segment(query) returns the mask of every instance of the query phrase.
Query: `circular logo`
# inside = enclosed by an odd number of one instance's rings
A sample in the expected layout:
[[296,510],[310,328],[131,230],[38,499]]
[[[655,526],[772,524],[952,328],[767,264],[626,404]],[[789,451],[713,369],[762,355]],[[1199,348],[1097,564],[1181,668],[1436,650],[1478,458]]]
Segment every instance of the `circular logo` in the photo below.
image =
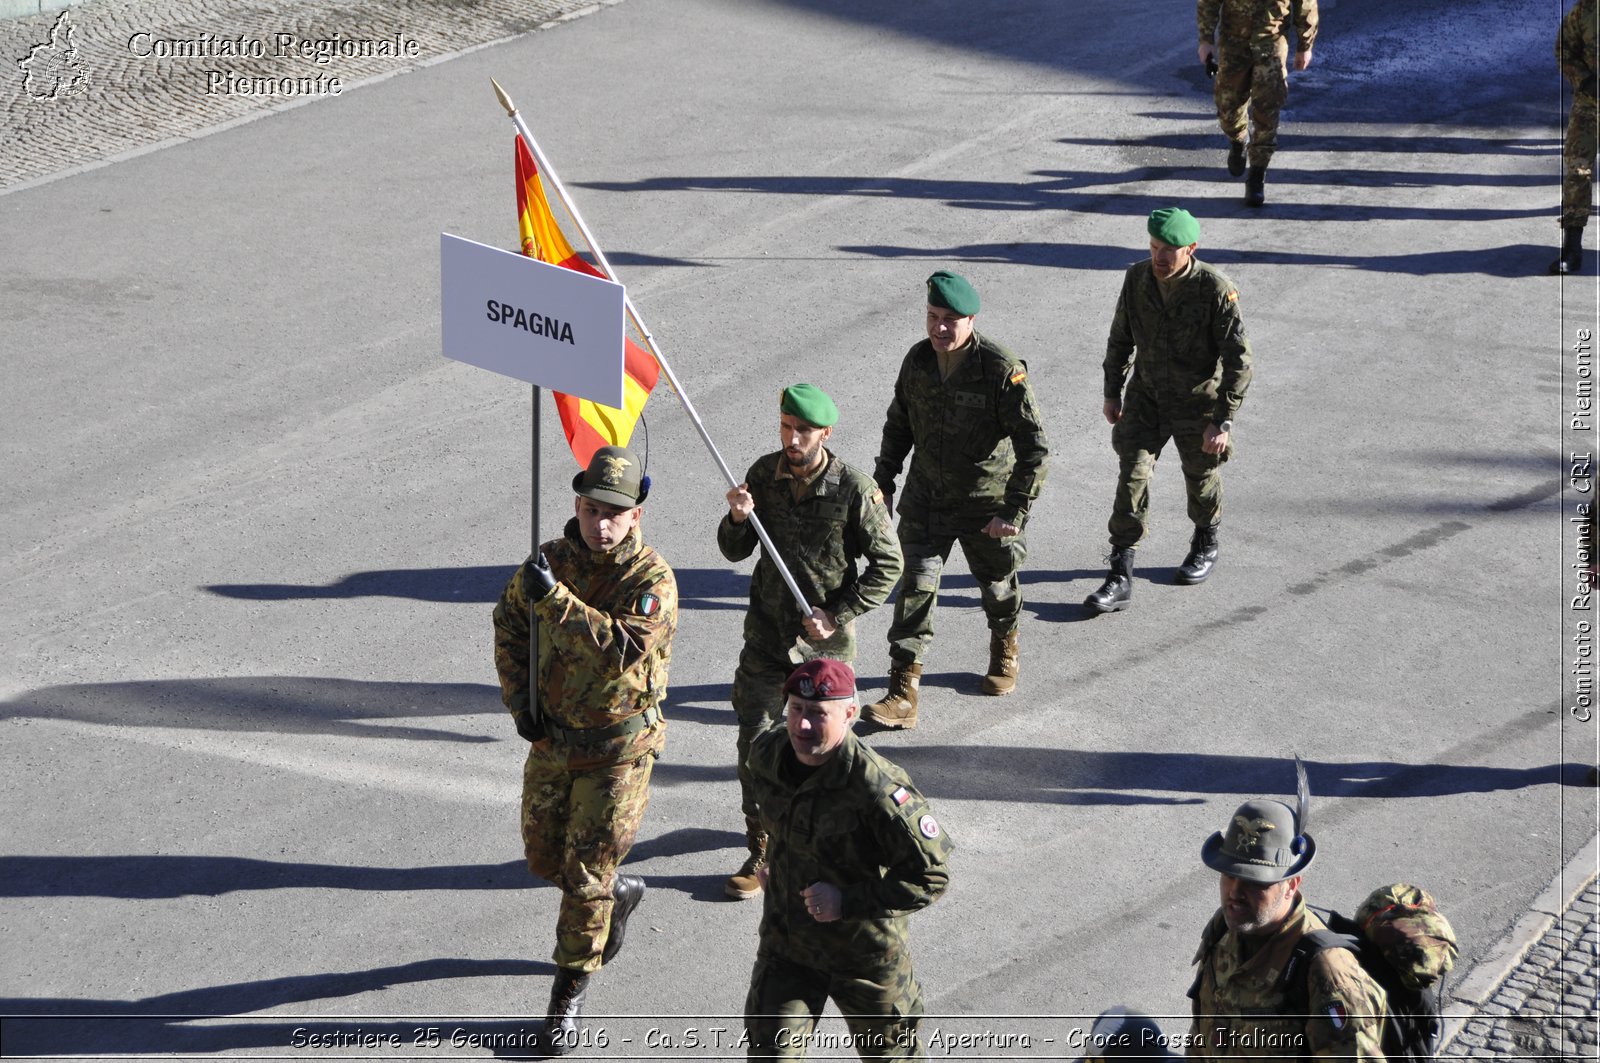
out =
[[934,817],[930,814],[925,814],[920,818],[919,825],[919,829],[923,836],[931,840],[937,838],[940,833],[940,828]]

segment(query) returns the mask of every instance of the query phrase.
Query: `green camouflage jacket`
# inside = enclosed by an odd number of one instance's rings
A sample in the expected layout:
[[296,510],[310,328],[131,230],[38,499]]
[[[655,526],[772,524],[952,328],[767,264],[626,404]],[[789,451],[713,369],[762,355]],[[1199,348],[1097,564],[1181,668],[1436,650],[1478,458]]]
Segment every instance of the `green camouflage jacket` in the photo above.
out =
[[[760,951],[825,971],[877,970],[908,948],[906,915],[931,904],[946,890],[951,842],[904,771],[858,740],[851,731],[829,761],[807,773],[794,756],[786,728],[780,723],[756,737],[748,759],[763,825],[769,836],[767,855],[769,874],[760,929]],[[801,891],[819,879],[842,889],[843,919],[820,924],[808,913]]]
[[1578,0],[1562,21],[1557,39],[1555,52],[1563,74],[1576,90],[1592,98],[1596,96],[1597,10],[1596,0]]
[[[826,466],[797,502],[790,479],[778,479],[782,452],[758,458],[746,475],[756,514],[808,602],[832,612],[840,630],[818,649],[839,660],[854,660],[854,619],[883,604],[896,586],[903,567],[902,554],[882,495],[874,481],[829,453]],[[763,549],[752,576],[744,634],[746,643],[782,658],[804,634],[801,614],[779,572]],[[729,561],[741,561],[753,553],[760,542],[749,521],[736,524],[725,514],[717,530],[718,547]],[[858,569],[857,559],[865,560],[865,570]]]
[[873,477],[886,495],[891,493],[908,453],[912,459],[897,509],[909,517],[924,519],[936,512],[983,520],[996,516],[1019,526],[1045,480],[1048,446],[1024,362],[999,344],[974,331],[971,352],[946,381],[941,381],[936,353],[927,339],[912,347],[902,363],[888,412]]
[[1278,983],[1300,937],[1326,927],[1298,896],[1286,924],[1246,956],[1239,935],[1227,930],[1220,909],[1208,924],[1193,963],[1200,965],[1198,989],[1192,1004],[1193,1021],[1184,1046],[1188,1055],[1204,1058],[1245,1058],[1263,1060],[1341,1059],[1351,1063],[1383,1059],[1382,1038],[1387,999],[1383,989],[1366,973],[1352,952],[1341,948],[1318,952],[1307,970],[1307,1014],[1286,1015],[1288,991]]
[[1197,260],[1163,303],[1148,258],[1127,269],[1110,331],[1104,363],[1104,398],[1122,402],[1125,380],[1128,401],[1149,400],[1171,410],[1174,417],[1210,418],[1215,423],[1235,418],[1251,379],[1252,352],[1239,311],[1237,289],[1223,273]]
[[[678,598],[674,573],[658,553],[644,544],[638,526],[610,552],[594,552],[580,539],[576,519],[569,520],[563,537],[543,544],[542,550],[559,583],[532,608],[539,618],[539,689],[541,713],[565,729],[603,729],[661,704],[666,696],[671,643],[677,624]],[[494,611],[495,661],[505,705],[513,712],[528,708],[529,601],[526,589],[530,559],[512,577]],[[659,722],[634,734],[570,747],[572,761],[588,766],[629,761],[663,746],[665,723]]]
[[1283,34],[1285,21],[1292,16],[1296,38],[1295,51],[1301,52],[1311,51],[1317,37],[1319,21],[1317,0],[1198,0],[1197,15],[1199,38],[1202,43],[1210,43],[1217,39],[1219,27],[1222,39],[1236,42],[1271,43]]

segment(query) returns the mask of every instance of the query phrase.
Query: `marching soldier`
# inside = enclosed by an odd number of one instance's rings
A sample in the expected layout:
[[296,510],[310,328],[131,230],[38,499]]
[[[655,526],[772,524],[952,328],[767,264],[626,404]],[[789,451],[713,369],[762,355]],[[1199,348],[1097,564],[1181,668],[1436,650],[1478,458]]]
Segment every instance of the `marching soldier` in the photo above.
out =
[[1186,210],[1166,207],[1149,216],[1150,258],[1127,269],[1111,327],[1104,364],[1104,418],[1113,425],[1112,443],[1119,459],[1119,477],[1109,524],[1110,570],[1102,586],[1083,604],[1097,614],[1125,609],[1131,601],[1134,553],[1146,530],[1149,482],[1161,452],[1169,438],[1176,446],[1185,480],[1189,516],[1194,525],[1190,549],[1175,578],[1182,584],[1198,584],[1207,578],[1218,557],[1218,534],[1222,511],[1221,465],[1232,455],[1231,432],[1252,376],[1252,352],[1238,308],[1238,290],[1226,276],[1195,258],[1200,225]]
[[769,844],[760,943],[745,1007],[749,1058],[804,1059],[808,1041],[830,997],[844,1016],[854,1045],[862,1059],[924,1059],[918,1031],[923,1011],[921,992],[912,970],[906,916],[933,903],[947,887],[950,840],[905,772],[857,739],[850,728],[858,712],[853,670],[844,663],[820,657],[798,667],[785,682],[786,727],[773,727],[755,740],[750,753],[751,777]]
[[1600,60],[1600,15],[1596,0],[1578,0],[1563,18],[1556,45],[1556,54],[1563,74],[1573,87],[1573,102],[1563,150],[1564,174],[1560,223],[1563,231],[1563,243],[1560,255],[1550,268],[1552,274],[1576,273],[1582,269],[1582,234],[1592,211],[1593,170],[1597,147],[1597,129],[1600,125],[1600,105],[1597,100],[1597,64]]
[[[650,484],[632,450],[603,446],[574,481],[576,515],[559,538],[548,542],[515,573],[494,611],[495,659],[504,701],[520,735],[531,743],[524,769],[521,809],[522,835],[529,869],[561,890],[554,958],[557,968],[540,1046],[550,1055],[566,1054],[582,1040],[581,1010],[591,974],[614,959],[622,944],[627,921],[646,889],[643,878],[617,873],[633,842],[648,801],[652,767],[663,746],[665,726],[660,708],[666,690],[671,643],[677,622],[677,588],[671,568],[642,538],[639,518]],[[528,649],[530,616],[538,617],[538,706],[530,710]]]
[[1276,147],[1279,116],[1288,94],[1288,22],[1291,16],[1296,44],[1293,69],[1301,72],[1309,67],[1318,29],[1317,0],[1198,0],[1199,60],[1214,71],[1214,95],[1220,126],[1230,142],[1228,168],[1231,176],[1246,176],[1245,204],[1256,207],[1265,205],[1264,175]]
[[965,278],[941,269],[927,279],[927,338],[913,346],[903,360],[888,411],[874,476],[893,512],[895,482],[909,453],[911,461],[899,507],[899,539],[906,567],[888,636],[891,658],[888,695],[863,710],[864,718],[882,727],[910,729],[916,725],[922,656],[932,639],[934,608],[942,570],[953,546],[959,543],[978,586],[990,633],[990,658],[982,689],[988,695],[1007,695],[1015,689],[1019,665],[1018,628],[1022,602],[1018,572],[1027,552],[1025,529],[1028,512],[1044,481],[1049,448],[1023,360],[973,328],[980,305],[978,294]]
[[737,757],[749,857],[724,885],[727,896],[745,900],[760,894],[758,870],[763,866],[767,840],[758,816],[747,761],[751,741],[780,717],[783,707],[783,683],[800,663],[820,655],[851,663],[855,655],[855,618],[886,602],[902,570],[901,554],[881,492],[871,478],[843,462],[825,447],[840,414],[830,396],[811,384],[795,384],[780,392],[780,433],[784,449],[756,460],[742,484],[727,493],[729,511],[717,528],[718,547],[729,561],[741,561],[754,551],[759,540],[747,519],[754,511],[808,602],[815,602],[808,617],[801,615],[773,560],[763,552],[752,574],[743,645],[730,696],[738,719]]

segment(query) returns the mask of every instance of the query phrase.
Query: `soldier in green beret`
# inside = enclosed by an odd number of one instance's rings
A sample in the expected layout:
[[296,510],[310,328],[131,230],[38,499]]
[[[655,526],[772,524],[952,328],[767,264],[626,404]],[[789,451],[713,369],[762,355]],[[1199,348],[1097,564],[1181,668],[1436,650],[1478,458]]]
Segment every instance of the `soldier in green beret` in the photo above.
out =
[[1198,0],[1199,61],[1214,70],[1214,97],[1220,125],[1229,142],[1228,170],[1234,176],[1247,176],[1245,204],[1258,207],[1264,205],[1264,174],[1275,150],[1280,113],[1288,94],[1288,37],[1291,19],[1296,45],[1293,68],[1301,72],[1309,67],[1319,26],[1317,0]]
[[1583,268],[1582,235],[1592,211],[1593,173],[1600,123],[1600,105],[1597,101],[1597,77],[1600,73],[1600,11],[1595,0],[1578,0],[1563,18],[1556,44],[1556,55],[1563,74],[1573,87],[1573,101],[1563,149],[1564,171],[1560,224],[1564,233],[1561,254],[1549,267],[1552,274],[1578,273]]
[[1104,358],[1104,417],[1112,426],[1112,445],[1119,458],[1119,475],[1110,522],[1110,570],[1103,585],[1083,603],[1097,614],[1121,610],[1131,603],[1134,550],[1146,533],[1149,482],[1165,442],[1172,440],[1178,452],[1188,496],[1188,515],[1195,526],[1188,554],[1176,573],[1179,584],[1195,584],[1207,579],[1216,561],[1222,507],[1221,466],[1231,457],[1233,423],[1252,377],[1252,354],[1238,306],[1238,290],[1225,275],[1195,258],[1201,228],[1195,218],[1180,207],[1154,210],[1148,219],[1150,258],[1128,267],[1119,296]]
[[751,746],[750,767],[760,811],[772,839],[757,954],[745,1007],[749,1058],[801,1060],[829,998],[844,1016],[856,1054],[865,1059],[924,1060],[918,1032],[924,1009],[909,946],[908,915],[935,902],[949,885],[950,838],[906,773],[858,739],[850,729],[858,711],[853,670],[842,662],[819,658],[798,667],[785,684],[786,725],[765,731]]
[[[529,870],[562,891],[553,959],[557,969],[540,1046],[549,1055],[563,1055],[582,1041],[581,1010],[591,974],[614,959],[622,944],[627,920],[646,890],[644,879],[617,871],[635,838],[647,804],[652,767],[663,746],[665,725],[661,715],[677,618],[677,590],[673,572],[657,552],[641,541],[641,508],[651,485],[635,453],[623,447],[602,447],[574,481],[575,515],[560,538],[545,543],[515,573],[494,611],[495,660],[504,699],[519,734],[530,743],[523,776],[521,827]],[[531,617],[538,617],[538,700],[530,704],[529,646]]]
[[738,721],[737,759],[749,856],[725,884],[725,893],[733,899],[750,899],[762,891],[757,874],[764,864],[767,838],[760,821],[746,761],[751,741],[780,717],[783,707],[782,684],[800,664],[817,656],[852,662],[856,652],[855,619],[886,602],[901,575],[902,557],[883,496],[872,479],[841,460],[825,447],[840,416],[834,401],[818,387],[803,383],[782,389],[779,402],[781,450],[758,459],[749,470],[745,481],[727,493],[728,512],[717,528],[718,547],[729,561],[742,561],[755,551],[759,540],[747,519],[754,512],[812,608],[809,616],[801,615],[772,558],[763,551],[752,574],[743,645],[730,696]]
[[1297,810],[1277,800],[1251,800],[1239,806],[1225,832],[1215,832],[1201,848],[1202,862],[1219,873],[1221,906],[1203,930],[1201,945],[1192,962],[1199,966],[1190,993],[1193,1019],[1186,1045],[1187,1054],[1199,1058],[1383,1060],[1382,1037],[1388,1003],[1385,993],[1347,948],[1318,949],[1293,977],[1296,984],[1286,984],[1286,970],[1303,937],[1328,928],[1307,905],[1301,891],[1304,874],[1316,855],[1315,842],[1305,829],[1310,798],[1306,791]]
[[977,583],[990,632],[990,659],[981,689],[987,695],[1006,695],[1015,689],[1019,666],[1018,626],[1022,603],[1018,572],[1027,552],[1025,528],[1028,513],[1045,479],[1048,446],[1024,361],[974,328],[981,301],[965,277],[940,269],[926,280],[926,338],[911,348],[900,366],[873,476],[893,508],[894,484],[909,454],[911,462],[899,504],[899,536],[906,567],[888,636],[891,657],[888,695],[863,710],[863,718],[881,727],[909,729],[916,725],[922,657],[932,639],[934,607],[943,567],[958,542]]

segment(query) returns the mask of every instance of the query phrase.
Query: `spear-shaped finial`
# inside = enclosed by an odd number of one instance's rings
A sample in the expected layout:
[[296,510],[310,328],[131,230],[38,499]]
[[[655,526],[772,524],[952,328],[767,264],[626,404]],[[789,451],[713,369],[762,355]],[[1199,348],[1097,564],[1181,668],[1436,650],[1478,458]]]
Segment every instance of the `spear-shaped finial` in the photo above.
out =
[[517,109],[509,96],[497,80],[490,78],[493,85],[499,102],[506,112],[509,117],[514,117],[517,113]]

